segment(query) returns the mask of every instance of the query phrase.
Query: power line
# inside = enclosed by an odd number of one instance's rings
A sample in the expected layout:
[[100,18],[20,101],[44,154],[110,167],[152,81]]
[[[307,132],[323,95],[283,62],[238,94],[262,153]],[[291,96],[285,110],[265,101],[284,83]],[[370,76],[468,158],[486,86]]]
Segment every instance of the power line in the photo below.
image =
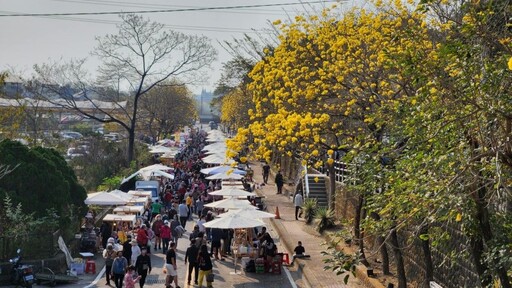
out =
[[[135,8],[156,9],[185,8],[199,8],[202,6],[180,5],[175,5],[148,3],[117,1],[90,0],[51,0],[53,1],[67,3],[74,3],[92,5],[94,5],[120,7],[126,8],[127,7]],[[211,12],[224,13],[239,14],[272,15],[279,15],[277,16],[286,15],[285,12],[292,12],[284,10],[264,9],[257,9],[251,8],[253,9],[227,10],[229,11],[209,11]],[[275,13],[280,12],[282,13]]]
[[28,13],[6,14],[0,14],[0,17],[30,17],[53,16],[76,16],[99,15],[118,15],[132,13],[138,14],[159,13],[187,12],[199,11],[220,10],[226,10],[246,8],[276,7],[285,6],[289,6],[311,4],[318,4],[322,3],[333,2],[334,1],[311,1],[307,2],[284,3],[264,4],[245,5],[229,6],[210,7],[188,8],[169,9],[147,10],[131,11],[127,12],[121,11],[97,12],[80,12],[58,13]]

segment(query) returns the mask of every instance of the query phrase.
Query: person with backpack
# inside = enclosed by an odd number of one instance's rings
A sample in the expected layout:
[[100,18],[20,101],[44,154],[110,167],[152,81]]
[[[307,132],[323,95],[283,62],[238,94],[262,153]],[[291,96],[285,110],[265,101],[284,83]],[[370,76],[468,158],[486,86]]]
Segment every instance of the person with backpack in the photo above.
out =
[[105,260],[105,267],[106,281],[106,285],[110,286],[110,280],[112,272],[112,267],[115,256],[116,258],[116,253],[113,248],[113,244],[107,244],[107,246],[105,250],[103,250],[103,257]]
[[125,276],[125,272],[127,267],[128,267],[128,263],[127,259],[123,257],[123,255],[122,251],[117,251],[117,256],[114,260],[112,266],[112,273],[114,280],[114,281],[116,288],[122,288],[123,286],[123,280]]
[[180,221],[178,221],[176,217],[171,221],[170,226],[172,235],[171,236],[171,241],[175,243],[177,246],[178,240],[182,235],[182,233],[180,234],[181,229],[177,228],[180,226],[183,228],[180,223]]

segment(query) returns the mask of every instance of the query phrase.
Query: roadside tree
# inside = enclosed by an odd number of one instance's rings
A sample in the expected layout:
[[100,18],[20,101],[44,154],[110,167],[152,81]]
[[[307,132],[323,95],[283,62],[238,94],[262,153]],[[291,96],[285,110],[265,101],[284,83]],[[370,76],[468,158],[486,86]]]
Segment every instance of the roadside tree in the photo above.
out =
[[[198,82],[202,77],[201,71],[210,65],[217,55],[206,36],[191,36],[170,30],[166,30],[164,25],[149,20],[135,14],[122,14],[122,23],[118,25],[118,33],[97,38],[98,45],[92,54],[101,60],[102,64],[98,70],[99,75],[95,81],[88,80],[88,74],[84,67],[85,60],[72,61],[65,64],[44,64],[35,66],[37,80],[41,83],[60,84],[52,90],[59,93],[60,98],[66,100],[64,104],[48,99],[64,107],[82,114],[87,117],[103,123],[115,123],[123,127],[128,135],[127,161],[134,160],[134,146],[140,101],[142,97],[154,88],[171,78],[175,78],[186,84]],[[80,95],[94,107],[106,116],[100,117],[79,107],[75,98],[62,92],[58,87],[69,85],[74,89],[80,91]],[[122,112],[114,113],[106,109],[99,109],[96,100],[110,101]],[[124,97],[121,92],[124,88],[129,90],[128,96]],[[129,105],[125,106],[118,102],[129,100]],[[99,89],[93,87],[105,87]]]

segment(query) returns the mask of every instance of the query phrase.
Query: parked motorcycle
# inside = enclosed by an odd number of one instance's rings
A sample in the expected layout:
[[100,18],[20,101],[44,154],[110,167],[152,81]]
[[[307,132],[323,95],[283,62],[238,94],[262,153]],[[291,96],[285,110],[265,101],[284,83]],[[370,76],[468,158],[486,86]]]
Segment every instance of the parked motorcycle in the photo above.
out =
[[12,264],[11,279],[12,283],[16,285],[16,286],[20,286],[28,288],[32,288],[34,281],[33,265],[26,265],[20,263],[21,257],[21,249],[17,249],[17,256],[8,261]]

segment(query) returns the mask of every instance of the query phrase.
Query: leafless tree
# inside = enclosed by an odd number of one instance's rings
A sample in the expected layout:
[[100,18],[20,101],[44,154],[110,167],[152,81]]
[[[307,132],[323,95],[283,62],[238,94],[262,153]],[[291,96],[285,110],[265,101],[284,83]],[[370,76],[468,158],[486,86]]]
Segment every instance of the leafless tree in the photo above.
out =
[[[209,39],[203,36],[192,36],[170,30],[164,29],[164,25],[149,20],[135,14],[123,14],[122,23],[118,25],[118,33],[97,38],[98,45],[92,54],[96,56],[102,61],[102,65],[98,68],[99,75],[95,81],[88,81],[88,74],[84,66],[84,60],[78,60],[63,64],[43,64],[35,67],[37,77],[41,83],[68,85],[73,88],[81,91],[80,98],[89,102],[97,113],[92,113],[90,108],[85,110],[82,105],[78,105],[77,98],[67,94],[58,87],[50,86],[55,88],[60,95],[59,101],[48,99],[55,103],[76,111],[89,118],[105,123],[116,123],[123,127],[128,133],[128,161],[134,160],[134,143],[140,98],[155,87],[171,77],[179,79],[181,83],[191,84],[202,79],[202,71],[216,59],[216,51],[211,45]],[[128,97],[119,92],[126,86],[130,91]],[[102,105],[99,100],[110,101],[110,105]],[[103,87],[98,89],[93,87]]]

